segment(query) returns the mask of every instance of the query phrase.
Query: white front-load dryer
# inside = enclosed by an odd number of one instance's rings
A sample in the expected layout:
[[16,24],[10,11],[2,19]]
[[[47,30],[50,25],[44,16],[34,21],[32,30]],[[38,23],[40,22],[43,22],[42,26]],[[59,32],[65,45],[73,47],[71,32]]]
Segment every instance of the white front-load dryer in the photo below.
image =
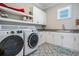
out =
[[5,31],[0,31],[0,55],[3,56],[23,56],[24,42],[23,31],[19,30],[5,30],[7,31],[3,30]]
[[25,47],[24,51],[25,51],[24,55],[29,55],[36,50],[37,50],[38,46],[39,37],[38,36],[37,30],[31,29],[26,29],[25,31],[24,29],[25,37]]

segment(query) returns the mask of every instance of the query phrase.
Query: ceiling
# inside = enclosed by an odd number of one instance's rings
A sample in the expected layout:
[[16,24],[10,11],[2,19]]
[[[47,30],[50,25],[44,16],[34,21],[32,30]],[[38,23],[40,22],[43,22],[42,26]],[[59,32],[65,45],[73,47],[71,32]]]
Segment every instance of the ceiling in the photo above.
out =
[[45,10],[51,7],[53,7],[58,3],[35,3],[34,5],[44,10]]

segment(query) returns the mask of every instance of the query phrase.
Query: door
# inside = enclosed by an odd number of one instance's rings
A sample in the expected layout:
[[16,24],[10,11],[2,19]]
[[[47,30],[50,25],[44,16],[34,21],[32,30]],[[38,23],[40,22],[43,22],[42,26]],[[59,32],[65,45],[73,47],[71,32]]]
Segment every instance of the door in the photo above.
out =
[[44,25],[46,25],[46,13],[44,11],[40,11],[41,15],[41,18],[40,23]]
[[72,50],[73,48],[74,41],[74,37],[73,33],[63,33],[64,38],[63,39],[63,47],[67,48]]
[[39,45],[43,44],[46,40],[45,39],[46,32],[44,31],[40,31],[39,34],[39,44],[38,42]]
[[79,34],[77,33],[75,33],[74,36],[75,37],[74,40],[74,49],[75,51],[79,51]]
[[39,24],[39,21],[37,20],[41,20],[39,19],[40,17],[39,9],[37,7],[33,7],[33,22],[37,24]]
[[61,33],[59,33],[55,32],[54,35],[54,44],[60,46],[62,46],[62,37],[63,37]]
[[46,42],[49,43],[54,44],[54,32],[48,31],[47,34],[47,38]]
[[23,39],[19,36],[15,35],[10,35],[12,36],[9,36],[3,39],[0,43],[0,55],[3,56],[15,56],[22,50],[24,43]]
[[46,18],[46,13],[44,12],[40,9],[36,7],[33,7],[33,23],[44,25],[46,24],[46,20],[45,22]]
[[28,46],[33,49],[34,48],[37,46],[38,42],[38,35],[35,33],[33,33],[29,35],[28,40]]

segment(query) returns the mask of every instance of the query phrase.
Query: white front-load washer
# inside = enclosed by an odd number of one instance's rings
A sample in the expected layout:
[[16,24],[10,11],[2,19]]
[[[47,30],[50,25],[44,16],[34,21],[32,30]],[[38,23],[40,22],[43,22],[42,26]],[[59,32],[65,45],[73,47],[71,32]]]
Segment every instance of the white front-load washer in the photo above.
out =
[[38,38],[38,33],[36,29],[26,29],[25,31],[24,29],[25,37],[25,47],[24,51],[25,51],[24,55],[29,55],[36,50],[37,50],[38,46],[39,36]]
[[21,30],[7,30],[1,31],[0,29],[0,55],[3,56],[23,56],[24,42],[23,31]]

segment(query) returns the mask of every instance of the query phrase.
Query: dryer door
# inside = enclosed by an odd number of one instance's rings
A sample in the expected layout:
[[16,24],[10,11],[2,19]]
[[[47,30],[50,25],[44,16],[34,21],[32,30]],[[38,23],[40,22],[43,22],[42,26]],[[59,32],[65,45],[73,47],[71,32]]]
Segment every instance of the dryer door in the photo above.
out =
[[38,35],[35,33],[34,33],[30,34],[30,36],[28,38],[28,46],[31,48],[33,48],[37,46],[38,40]]
[[7,56],[15,56],[16,55],[22,50],[24,42],[22,38],[20,36],[16,35],[13,35],[9,36],[3,39],[4,40],[0,42],[0,55]]

